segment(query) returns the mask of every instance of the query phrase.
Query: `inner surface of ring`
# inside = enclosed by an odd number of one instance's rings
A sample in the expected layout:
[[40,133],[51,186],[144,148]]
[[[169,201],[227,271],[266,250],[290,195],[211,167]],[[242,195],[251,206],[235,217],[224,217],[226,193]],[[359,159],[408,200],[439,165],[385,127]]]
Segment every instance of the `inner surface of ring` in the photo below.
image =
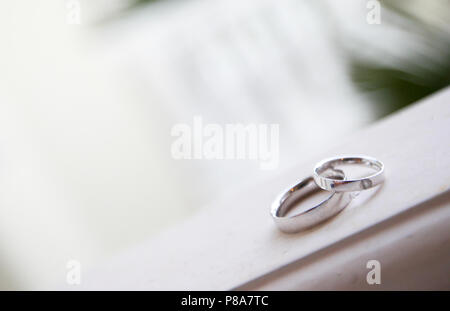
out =
[[[296,206],[302,201],[315,194],[321,192],[325,192],[329,194],[325,200],[323,200],[318,204],[312,205],[306,209],[295,215],[291,215],[292,217],[306,212],[309,210],[314,208],[330,198],[335,193],[328,191],[322,189],[316,185],[313,178],[309,177],[293,187],[289,191],[285,193],[281,200],[280,205],[277,211],[276,216],[280,217],[284,217]],[[338,170],[332,170],[333,174],[329,173],[331,177],[341,180],[345,179],[342,171]]]
[[359,157],[350,157],[346,158],[340,158],[329,161],[325,163],[316,169],[316,173],[324,177],[339,180],[326,172],[330,170],[336,171],[335,166],[351,164],[362,165],[373,169],[378,172],[382,170],[383,167],[381,163],[375,160],[367,159]]

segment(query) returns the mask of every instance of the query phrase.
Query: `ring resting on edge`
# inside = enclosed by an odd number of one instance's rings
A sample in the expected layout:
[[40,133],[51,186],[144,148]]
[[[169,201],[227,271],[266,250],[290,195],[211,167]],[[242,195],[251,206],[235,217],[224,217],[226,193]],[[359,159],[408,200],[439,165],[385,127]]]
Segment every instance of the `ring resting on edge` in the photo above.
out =
[[[288,211],[301,200],[311,194],[321,190],[314,181],[314,177],[308,177],[278,196],[272,205],[271,214],[278,228],[282,231],[288,233],[295,233],[312,227],[334,216],[347,206],[352,199],[351,193],[338,193],[333,190],[329,192],[329,196],[320,203],[302,212],[292,215],[286,216]],[[332,177],[344,179],[344,175],[342,171],[338,170],[333,170],[336,174]]]
[[[325,190],[333,190],[337,192],[348,192],[365,190],[376,186],[380,184],[384,181],[384,164],[380,161],[371,157],[363,155],[351,155],[347,156],[342,156],[326,159],[315,165],[313,177],[318,186]],[[362,165],[369,167],[375,170],[374,174],[362,178],[354,179],[342,179],[326,174],[328,170],[336,171],[335,165],[347,165],[350,164]]]

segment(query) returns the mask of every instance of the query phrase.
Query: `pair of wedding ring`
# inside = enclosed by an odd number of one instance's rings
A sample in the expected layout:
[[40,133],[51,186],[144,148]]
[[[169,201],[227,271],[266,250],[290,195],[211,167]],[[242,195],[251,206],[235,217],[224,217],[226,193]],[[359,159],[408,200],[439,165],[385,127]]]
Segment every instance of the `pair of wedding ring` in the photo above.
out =
[[[313,175],[301,181],[278,196],[272,205],[271,214],[276,224],[281,231],[288,233],[293,233],[310,228],[334,216],[342,210],[349,204],[353,197],[351,192],[360,191],[374,187],[380,184],[384,181],[384,166],[382,162],[371,157],[359,155],[354,155],[350,156],[343,156],[326,159],[318,163],[314,168]],[[287,214],[294,205],[307,196],[320,190],[321,189],[330,192],[327,198],[318,204],[306,210],[296,214],[287,216]],[[374,173],[366,177],[355,179],[347,179],[344,171],[335,167],[351,164],[366,166],[374,170]]]

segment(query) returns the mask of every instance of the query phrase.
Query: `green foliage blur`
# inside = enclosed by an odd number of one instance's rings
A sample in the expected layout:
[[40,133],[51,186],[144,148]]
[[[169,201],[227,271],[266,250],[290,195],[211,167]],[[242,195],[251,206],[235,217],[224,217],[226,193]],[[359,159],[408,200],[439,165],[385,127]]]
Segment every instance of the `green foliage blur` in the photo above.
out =
[[[387,9],[402,19],[406,23],[401,26],[412,34],[416,41],[421,43],[426,49],[419,51],[408,51],[403,58],[396,58],[392,65],[388,66],[373,62],[362,61],[355,56],[350,63],[350,72],[352,81],[363,94],[367,94],[376,107],[377,117],[381,117],[417,101],[422,98],[450,85],[450,14],[450,1],[431,1],[434,11],[442,12],[442,15],[424,11],[411,11],[409,5],[414,3],[410,1],[391,0],[382,2],[382,8]],[[390,21],[388,17],[383,17],[383,22],[392,23],[395,27],[395,20]],[[380,54],[381,58],[391,56]]]
[[[381,0],[382,11],[389,10],[392,16],[399,17],[409,25],[397,25],[395,20],[389,20],[389,15],[382,13],[382,23],[387,23],[394,27],[401,27],[405,28],[427,47],[427,51],[433,51],[433,54],[418,50],[412,57],[410,53],[405,53],[405,58],[398,58],[389,66],[373,61],[364,60],[348,51],[347,52],[350,57],[349,72],[351,80],[359,91],[370,99],[375,108],[376,117],[382,117],[419,100],[424,97],[450,85],[450,13],[450,0]],[[143,5],[164,0],[136,0],[132,8],[136,9]],[[431,11],[419,11],[409,10],[418,4],[424,4],[431,7]],[[394,56],[380,54],[380,58],[392,57]]]

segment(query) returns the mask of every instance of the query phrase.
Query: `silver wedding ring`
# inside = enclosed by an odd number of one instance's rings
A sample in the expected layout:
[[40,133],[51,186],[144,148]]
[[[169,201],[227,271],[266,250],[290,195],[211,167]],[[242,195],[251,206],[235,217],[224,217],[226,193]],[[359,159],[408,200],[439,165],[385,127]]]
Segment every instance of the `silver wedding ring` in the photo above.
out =
[[[326,159],[320,162],[314,167],[313,176],[302,180],[296,185],[281,193],[272,204],[271,209],[271,214],[278,228],[282,231],[288,233],[295,233],[312,227],[334,216],[344,209],[352,201],[352,196],[350,192],[368,189],[376,186],[384,181],[384,166],[382,162],[367,156],[358,155],[356,156],[343,156]],[[322,190],[326,190],[330,193],[327,198],[318,204],[307,209],[301,212],[288,215],[288,212],[300,201],[309,195]],[[337,167],[352,164],[363,165],[369,167],[375,171],[373,174],[359,179],[347,179],[343,170]]]
[[[334,190],[337,192],[359,191],[368,189],[378,185],[384,181],[384,167],[383,163],[374,158],[361,155],[355,156],[343,156],[326,159],[320,162],[315,166],[313,176],[317,185],[323,189],[328,190]],[[363,178],[353,179],[348,179],[340,180],[326,174],[327,170],[334,169],[340,165],[347,165],[349,164],[363,165],[371,168],[375,171],[373,174]]]
[[[293,215],[286,215],[292,207],[302,199],[313,193],[321,190],[314,181],[313,177],[308,177],[286,191],[276,198],[272,205],[271,214],[276,224],[281,231],[288,233],[293,233],[310,228],[332,217],[338,213],[350,203],[351,199],[350,195],[346,193],[337,193],[331,190],[328,197],[320,203],[311,207],[304,211]],[[333,178],[344,178],[343,172],[338,172]]]

